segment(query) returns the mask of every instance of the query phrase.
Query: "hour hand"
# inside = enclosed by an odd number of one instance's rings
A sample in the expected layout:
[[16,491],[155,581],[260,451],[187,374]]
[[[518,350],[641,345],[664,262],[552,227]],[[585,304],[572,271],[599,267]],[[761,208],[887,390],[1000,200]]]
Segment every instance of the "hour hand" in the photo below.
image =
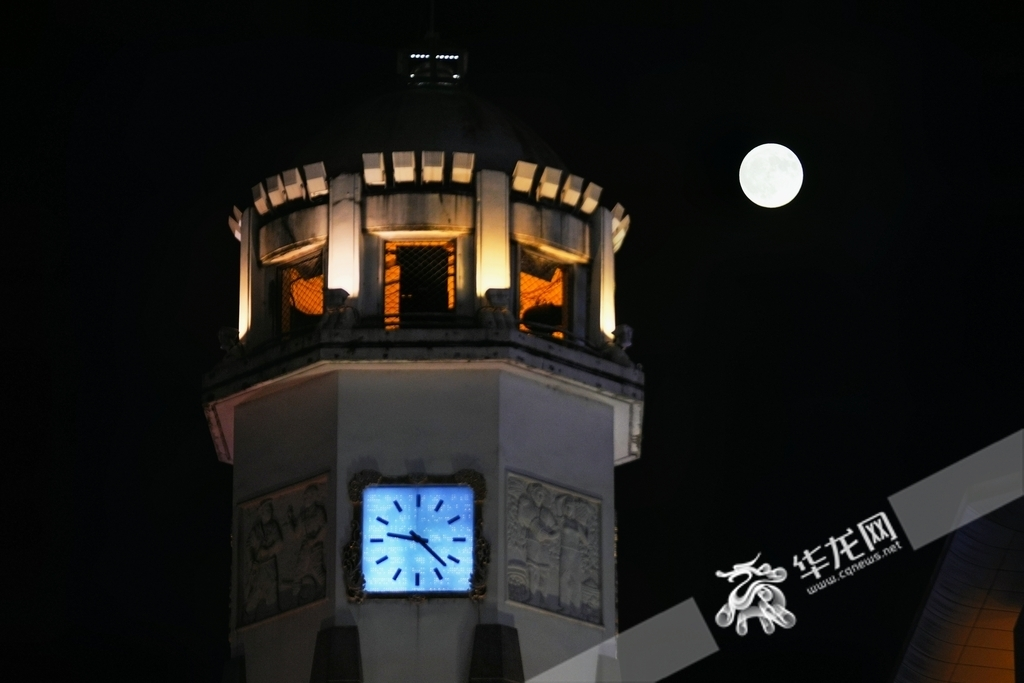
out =
[[434,551],[428,546],[429,540],[417,534],[413,531],[409,531],[415,541],[419,543],[443,566],[447,566],[444,560]]
[[405,535],[388,532],[386,535],[390,537],[398,538],[400,539],[418,541],[419,539],[412,535]]

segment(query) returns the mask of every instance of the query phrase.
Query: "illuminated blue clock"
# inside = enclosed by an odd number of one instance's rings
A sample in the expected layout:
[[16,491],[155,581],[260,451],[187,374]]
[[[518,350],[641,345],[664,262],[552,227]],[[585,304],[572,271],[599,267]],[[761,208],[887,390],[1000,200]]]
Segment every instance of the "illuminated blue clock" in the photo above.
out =
[[362,569],[366,594],[469,593],[472,587],[474,551],[474,490],[468,485],[431,484],[427,485],[370,485],[363,490],[362,507]]

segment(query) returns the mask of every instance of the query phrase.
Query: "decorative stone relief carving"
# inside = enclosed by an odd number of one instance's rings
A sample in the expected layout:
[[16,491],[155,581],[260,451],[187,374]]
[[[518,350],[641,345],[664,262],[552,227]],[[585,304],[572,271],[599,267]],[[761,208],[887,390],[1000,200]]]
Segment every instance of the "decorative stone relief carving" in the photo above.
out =
[[329,528],[326,500],[328,489],[328,478],[324,475],[241,504],[238,508],[239,532],[238,585],[238,626],[247,625],[325,597],[327,578],[324,547]]
[[506,490],[506,568],[508,599],[595,624],[602,624],[600,533],[600,501],[521,475],[508,473]]

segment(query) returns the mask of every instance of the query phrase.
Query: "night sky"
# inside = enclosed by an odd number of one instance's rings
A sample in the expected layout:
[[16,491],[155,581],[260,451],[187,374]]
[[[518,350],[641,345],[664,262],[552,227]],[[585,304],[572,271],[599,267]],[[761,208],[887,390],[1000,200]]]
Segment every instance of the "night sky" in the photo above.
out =
[[[642,458],[617,470],[619,620],[622,631],[692,596],[710,623],[731,587],[713,573],[756,556],[791,572],[783,588],[799,623],[767,637],[755,623],[746,637],[712,626],[721,651],[669,680],[884,681],[892,677],[943,545],[905,550],[811,597],[791,558],[887,507],[886,496],[1024,427],[1024,165],[1024,5],[1018,2],[855,2],[783,3],[687,2],[670,9],[638,3],[440,2],[436,29],[470,54],[467,88],[525,121],[563,157],[568,170],[606,187],[603,204],[623,203],[633,224],[617,260],[618,320],[635,328],[631,357],[645,367],[647,386]],[[288,154],[352,105],[395,85],[395,50],[425,33],[429,3],[245,2],[226,3],[60,2],[13,17],[4,46],[6,315],[6,410],[3,637],[12,665],[32,666],[41,680],[98,674],[108,681],[218,681],[227,654],[231,468],[217,460],[201,409],[200,376],[221,360],[216,331],[237,322],[238,245],[225,226],[232,205],[245,206],[252,184],[293,164]],[[770,211],[746,201],[736,180],[739,163],[750,147],[781,142],[798,154],[807,174],[793,203]]]

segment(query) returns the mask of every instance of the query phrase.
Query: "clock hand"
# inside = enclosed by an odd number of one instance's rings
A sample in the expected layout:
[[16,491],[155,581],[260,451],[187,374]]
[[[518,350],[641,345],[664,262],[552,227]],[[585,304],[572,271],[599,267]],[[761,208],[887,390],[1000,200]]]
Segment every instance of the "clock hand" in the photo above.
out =
[[386,536],[398,538],[406,540],[411,540],[415,541],[418,539],[413,536],[409,535],[403,535],[389,532]]
[[447,566],[443,559],[428,546],[429,541],[425,538],[417,534],[413,531],[410,531],[410,534],[413,539],[419,543],[443,566]]
[[426,544],[426,542],[420,543],[433,557],[439,561],[442,566],[447,566],[443,559]]

